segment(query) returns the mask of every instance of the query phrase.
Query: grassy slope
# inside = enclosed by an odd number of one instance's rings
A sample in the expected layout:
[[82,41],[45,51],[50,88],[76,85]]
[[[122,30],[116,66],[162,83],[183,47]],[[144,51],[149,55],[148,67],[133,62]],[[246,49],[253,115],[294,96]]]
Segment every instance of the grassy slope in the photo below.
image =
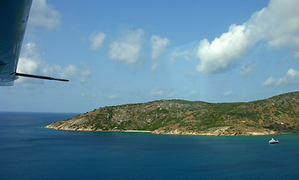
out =
[[148,130],[152,131],[156,130],[160,130],[165,132],[177,130],[183,132],[204,132],[212,128],[219,127],[230,127],[226,133],[231,134],[242,134],[246,131],[258,131],[272,130],[278,133],[298,133],[299,129],[298,123],[299,111],[299,92],[294,92],[276,96],[268,99],[245,103],[209,103],[198,101],[172,100],[162,100],[145,103],[105,107],[80,115],[72,119],[54,123],[52,125],[57,127],[62,125],[69,130],[82,130],[86,129],[93,130]]

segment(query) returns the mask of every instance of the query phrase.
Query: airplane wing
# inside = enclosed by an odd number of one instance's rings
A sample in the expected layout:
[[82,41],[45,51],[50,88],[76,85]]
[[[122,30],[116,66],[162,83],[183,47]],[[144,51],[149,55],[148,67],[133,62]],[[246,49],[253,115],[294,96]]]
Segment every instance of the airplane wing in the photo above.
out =
[[64,79],[59,79],[50,77],[34,75],[19,73],[16,72],[20,53],[25,32],[29,16],[32,0],[0,0],[0,21],[1,25],[0,30],[0,86],[12,86],[15,80],[20,76],[38,78],[51,80],[68,81]]

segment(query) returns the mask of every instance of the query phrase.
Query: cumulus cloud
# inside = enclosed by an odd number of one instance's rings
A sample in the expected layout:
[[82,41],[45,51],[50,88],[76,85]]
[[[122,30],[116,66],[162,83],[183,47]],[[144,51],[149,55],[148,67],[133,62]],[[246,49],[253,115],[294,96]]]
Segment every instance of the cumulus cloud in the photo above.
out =
[[[37,45],[33,42],[28,42],[30,43],[25,44],[23,48],[20,56],[18,65],[17,70],[17,72],[22,73],[35,74],[40,75],[53,76],[57,77],[58,76],[61,78],[75,78],[79,80],[80,82],[85,83],[87,79],[90,75],[91,74],[89,68],[85,67],[83,64],[77,65],[73,65],[71,64],[64,68],[59,65],[53,64],[48,64],[44,61],[41,60],[40,53],[39,53]],[[33,83],[37,82],[32,80],[34,79],[26,78],[20,78],[15,82],[18,83],[22,83],[26,85],[29,83]]]
[[238,25],[233,24],[230,27],[228,32],[221,35],[220,38],[215,38],[211,43],[206,39],[204,39],[199,42],[198,52],[198,56],[200,59],[200,64],[197,68],[197,71],[204,73],[218,73],[227,69],[234,65],[236,61],[240,60],[250,47],[254,45],[257,41],[250,38],[250,32],[245,25]]
[[[18,62],[17,71],[19,73],[36,74],[40,68],[40,67],[42,63],[40,56],[40,55],[38,52],[38,48],[34,42],[29,42],[23,46],[20,57]],[[30,79],[28,78],[20,78],[16,81],[14,82],[19,83],[24,83],[33,82],[34,84],[34,81],[30,81]],[[27,85],[25,84],[24,84],[25,86]]]
[[151,59],[154,60],[155,60],[160,57],[162,53],[166,50],[167,46],[170,44],[170,40],[166,38],[161,38],[160,36],[154,35],[151,38],[152,50]]
[[35,43],[31,42],[30,42],[26,44],[25,44],[22,50],[21,56],[20,56],[18,64],[17,71],[23,73],[36,73],[41,64],[40,55],[38,52],[38,50]]
[[142,41],[141,41],[144,34],[144,30],[140,29],[135,30],[137,31],[130,31],[124,32],[124,35],[117,40],[111,43],[109,49],[109,53],[108,51],[109,58],[115,61],[131,65],[135,64],[139,58],[142,45]]
[[270,48],[276,48],[289,47],[294,53],[294,58],[299,58],[299,13],[298,9],[299,5],[299,1],[295,0],[271,0],[268,6],[259,11],[254,13],[249,20],[241,25],[236,25],[234,24],[230,26],[228,32],[224,33],[219,37],[210,42],[206,39],[200,40],[197,55],[200,60],[200,63],[197,67],[197,71],[208,74],[223,72],[231,68],[239,61],[240,61],[250,48],[254,46],[258,41],[263,40],[267,41]]
[[277,85],[299,85],[299,70],[295,70],[292,68],[290,68],[287,72],[285,76],[279,79],[278,80],[276,84]]
[[[264,21],[259,22],[257,25],[259,25],[264,28],[266,38],[270,47],[281,48],[286,46],[290,48],[294,53],[294,58],[299,58],[299,13],[298,9],[299,5],[299,1],[295,0],[273,0],[269,2],[268,12],[266,8],[264,15],[268,18],[264,18]],[[270,24],[265,22],[270,20]],[[265,23],[264,26],[261,26]]]
[[102,32],[94,32],[90,34],[89,39],[91,42],[90,46],[91,50],[97,50],[102,48],[103,42],[106,37],[106,34]]
[[60,65],[52,64],[44,64],[44,68],[43,66],[42,71],[43,74],[57,76],[57,75],[62,78],[73,78],[78,80],[83,83],[85,83],[89,77],[91,73],[89,69],[83,65],[82,64],[78,65],[69,64],[67,67],[61,67]]
[[258,65],[252,62],[250,60],[245,66],[241,67],[240,74],[240,75],[244,76],[250,74],[254,69],[254,68]]
[[272,77],[270,77],[262,83],[263,86],[267,86],[271,85],[275,83],[275,79]]
[[166,49],[169,44],[170,44],[170,40],[166,38],[161,38],[160,36],[154,35],[151,38],[152,51],[151,58],[154,62],[154,63],[151,68],[152,73],[153,72],[156,71],[158,64],[158,59],[161,55]]
[[287,72],[284,77],[280,78],[277,80],[276,80],[272,77],[271,77],[264,81],[262,85],[265,86],[273,85],[280,86],[295,85],[299,85],[299,70],[296,70],[292,68],[290,68]]
[[54,28],[61,23],[61,16],[59,12],[53,8],[53,6],[49,4],[47,4],[46,0],[33,0],[33,1],[30,13],[28,24],[33,26],[42,27],[48,29],[52,29]]

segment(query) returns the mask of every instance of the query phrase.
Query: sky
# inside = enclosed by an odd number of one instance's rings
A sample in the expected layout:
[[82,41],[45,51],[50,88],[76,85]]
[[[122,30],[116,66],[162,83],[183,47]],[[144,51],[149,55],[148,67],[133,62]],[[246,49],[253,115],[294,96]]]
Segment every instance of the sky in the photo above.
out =
[[213,103],[224,102],[247,102],[271,97],[280,94],[299,90],[299,0],[252,0],[248,1],[232,0],[186,0],[182,1],[166,0],[162,1],[154,0],[104,0],[72,1],[50,0],[33,0],[32,6],[18,65],[17,72],[35,74],[69,79],[70,83],[33,79],[22,77],[15,81],[15,85],[10,87],[0,87],[1,100],[0,111],[33,112],[67,112],[84,113],[101,107],[131,103],[140,103],[163,99],[182,99],[194,101],[204,101]]

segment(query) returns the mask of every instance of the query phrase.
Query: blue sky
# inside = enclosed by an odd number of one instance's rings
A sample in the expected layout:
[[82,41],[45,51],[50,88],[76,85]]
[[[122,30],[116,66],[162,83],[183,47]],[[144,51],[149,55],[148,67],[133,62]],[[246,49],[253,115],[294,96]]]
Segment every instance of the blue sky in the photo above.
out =
[[145,0],[141,1],[137,0],[122,1],[118,0],[101,1],[95,0],[82,1],[34,0],[28,24],[17,71],[21,72],[65,78],[70,79],[68,83],[24,78],[20,77],[12,87],[0,87],[1,98],[0,111],[56,112],[85,112],[105,106],[145,102],[162,99],[176,99],[197,100],[211,102],[246,102],[266,98],[283,93],[299,90],[299,2],[295,0],[253,0],[249,1],[229,0],[195,0],[177,1],[169,0],[161,1]]

